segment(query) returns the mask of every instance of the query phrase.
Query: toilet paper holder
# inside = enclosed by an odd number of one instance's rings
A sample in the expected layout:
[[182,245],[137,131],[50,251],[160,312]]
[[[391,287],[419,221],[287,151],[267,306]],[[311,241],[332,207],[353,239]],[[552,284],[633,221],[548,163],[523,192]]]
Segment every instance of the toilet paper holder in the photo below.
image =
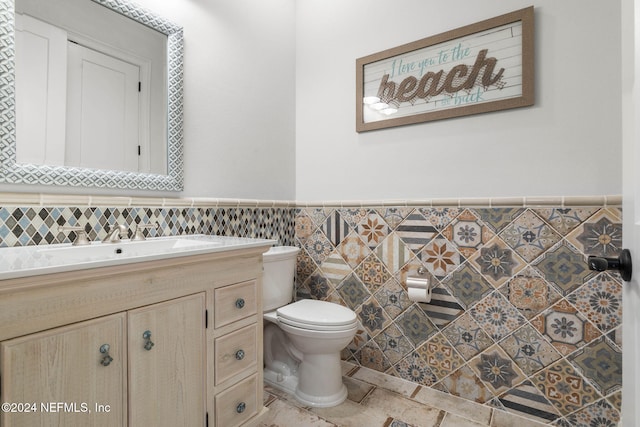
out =
[[418,276],[423,276],[421,277],[407,277],[405,285],[406,285],[408,297],[411,301],[427,303],[431,301],[431,285],[429,280],[425,276],[427,271],[424,267],[420,267],[417,271]]

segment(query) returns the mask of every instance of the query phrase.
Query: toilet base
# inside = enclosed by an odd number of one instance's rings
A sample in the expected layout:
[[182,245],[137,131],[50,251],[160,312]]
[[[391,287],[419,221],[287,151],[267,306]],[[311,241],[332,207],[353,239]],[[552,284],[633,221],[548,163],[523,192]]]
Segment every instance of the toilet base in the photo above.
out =
[[[264,367],[264,382],[274,388],[294,396],[297,400],[307,406],[321,408],[337,406],[345,401],[348,393],[346,388],[343,384],[337,393],[327,396],[312,396],[303,392],[298,389],[298,377],[294,375],[284,376]],[[281,381],[278,381],[279,374]]]

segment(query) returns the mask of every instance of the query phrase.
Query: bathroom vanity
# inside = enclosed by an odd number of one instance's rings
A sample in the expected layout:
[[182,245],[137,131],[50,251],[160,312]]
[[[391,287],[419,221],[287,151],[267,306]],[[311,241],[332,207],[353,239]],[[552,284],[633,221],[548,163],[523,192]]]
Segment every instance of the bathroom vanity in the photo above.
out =
[[67,246],[52,254],[53,247],[5,248],[0,251],[0,310],[0,396],[2,403],[0,425],[5,427],[38,425],[93,426],[210,426],[227,427],[256,425],[266,410],[263,406],[262,341],[262,255],[275,241],[268,240],[223,238],[200,236],[201,241],[217,241],[209,245],[165,244],[166,248],[138,249],[125,243],[92,245],[85,248]]

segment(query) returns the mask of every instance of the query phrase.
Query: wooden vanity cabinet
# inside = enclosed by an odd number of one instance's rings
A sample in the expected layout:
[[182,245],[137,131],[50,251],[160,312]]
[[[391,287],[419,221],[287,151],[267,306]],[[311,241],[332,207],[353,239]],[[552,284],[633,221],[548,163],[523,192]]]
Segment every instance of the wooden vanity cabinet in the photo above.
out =
[[[0,426],[158,426],[231,427],[256,425],[267,410],[262,405],[262,254],[268,247],[241,250],[35,277],[0,281],[0,401],[15,405],[16,412],[0,411]],[[35,410],[25,413],[25,404],[36,404]]]

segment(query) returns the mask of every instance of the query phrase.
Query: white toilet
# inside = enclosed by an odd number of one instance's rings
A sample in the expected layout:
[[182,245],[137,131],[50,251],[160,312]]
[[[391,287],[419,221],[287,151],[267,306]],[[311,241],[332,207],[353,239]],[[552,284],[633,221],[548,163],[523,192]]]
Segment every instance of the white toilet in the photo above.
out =
[[341,403],[347,398],[347,390],[342,381],[340,353],[351,341],[355,335],[357,328],[356,314],[351,310],[338,304],[315,300],[302,300],[292,303],[294,288],[294,277],[297,253],[299,249],[295,247],[273,247],[263,255],[264,269],[263,285],[264,315],[264,381],[270,385],[293,395],[303,404],[314,407],[330,407]]

